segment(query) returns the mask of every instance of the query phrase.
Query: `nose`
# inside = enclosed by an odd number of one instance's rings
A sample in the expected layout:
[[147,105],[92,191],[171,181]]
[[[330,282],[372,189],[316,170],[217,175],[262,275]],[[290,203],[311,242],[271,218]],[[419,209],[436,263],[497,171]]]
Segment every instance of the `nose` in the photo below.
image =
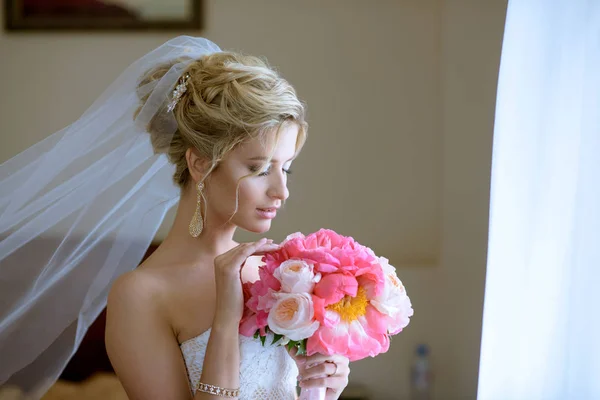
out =
[[289,197],[289,191],[287,187],[287,177],[282,173],[280,174],[273,174],[273,178],[269,187],[267,194],[270,198],[279,200],[283,202]]

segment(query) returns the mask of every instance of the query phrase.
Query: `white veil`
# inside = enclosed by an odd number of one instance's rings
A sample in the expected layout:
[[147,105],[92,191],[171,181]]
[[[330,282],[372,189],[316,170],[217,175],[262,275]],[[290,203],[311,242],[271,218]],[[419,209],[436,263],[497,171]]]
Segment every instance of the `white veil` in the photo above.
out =
[[[108,290],[116,277],[138,265],[161,223],[167,210],[178,202],[179,190],[172,180],[174,170],[164,154],[155,155],[145,128],[157,114],[165,135],[172,135],[177,129],[175,119],[166,110],[171,94],[183,71],[191,61],[203,55],[220,51],[219,47],[206,39],[182,36],[169,41],[130,65],[76,122],[26,150],[0,166],[0,385],[16,385],[30,398],[40,398],[56,380],[79,345],[88,328],[105,306]],[[138,87],[142,75],[152,67],[175,60],[175,64],[160,80]],[[150,96],[134,121],[134,113],[140,104],[139,93]]]

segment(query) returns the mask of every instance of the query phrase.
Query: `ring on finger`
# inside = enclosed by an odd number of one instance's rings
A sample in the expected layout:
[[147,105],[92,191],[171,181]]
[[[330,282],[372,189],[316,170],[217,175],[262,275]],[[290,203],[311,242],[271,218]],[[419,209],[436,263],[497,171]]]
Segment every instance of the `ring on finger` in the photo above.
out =
[[337,375],[338,371],[338,364],[334,362],[330,361],[327,362],[330,363],[334,365],[335,367],[335,371],[331,374],[327,375],[330,377]]

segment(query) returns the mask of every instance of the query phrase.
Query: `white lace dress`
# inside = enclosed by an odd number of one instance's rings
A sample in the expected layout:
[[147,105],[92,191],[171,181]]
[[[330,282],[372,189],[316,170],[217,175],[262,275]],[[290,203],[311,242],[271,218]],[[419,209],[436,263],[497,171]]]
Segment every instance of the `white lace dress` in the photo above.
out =
[[[283,347],[271,345],[271,337],[267,338],[264,348],[260,340],[240,335],[240,400],[291,400],[296,398],[296,379],[298,375],[298,370],[295,363]],[[210,335],[210,329],[197,336],[184,342],[180,346],[186,365],[191,388],[195,388],[200,378],[208,340]]]

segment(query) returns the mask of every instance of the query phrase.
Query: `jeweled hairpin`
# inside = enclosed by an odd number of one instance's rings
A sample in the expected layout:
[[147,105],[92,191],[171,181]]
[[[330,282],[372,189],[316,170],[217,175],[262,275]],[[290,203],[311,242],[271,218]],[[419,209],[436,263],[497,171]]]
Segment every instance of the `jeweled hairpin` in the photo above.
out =
[[187,72],[181,79],[181,81],[175,88],[172,93],[172,99],[168,106],[167,111],[171,113],[179,101],[181,97],[187,90],[187,83],[190,77],[190,76]]

